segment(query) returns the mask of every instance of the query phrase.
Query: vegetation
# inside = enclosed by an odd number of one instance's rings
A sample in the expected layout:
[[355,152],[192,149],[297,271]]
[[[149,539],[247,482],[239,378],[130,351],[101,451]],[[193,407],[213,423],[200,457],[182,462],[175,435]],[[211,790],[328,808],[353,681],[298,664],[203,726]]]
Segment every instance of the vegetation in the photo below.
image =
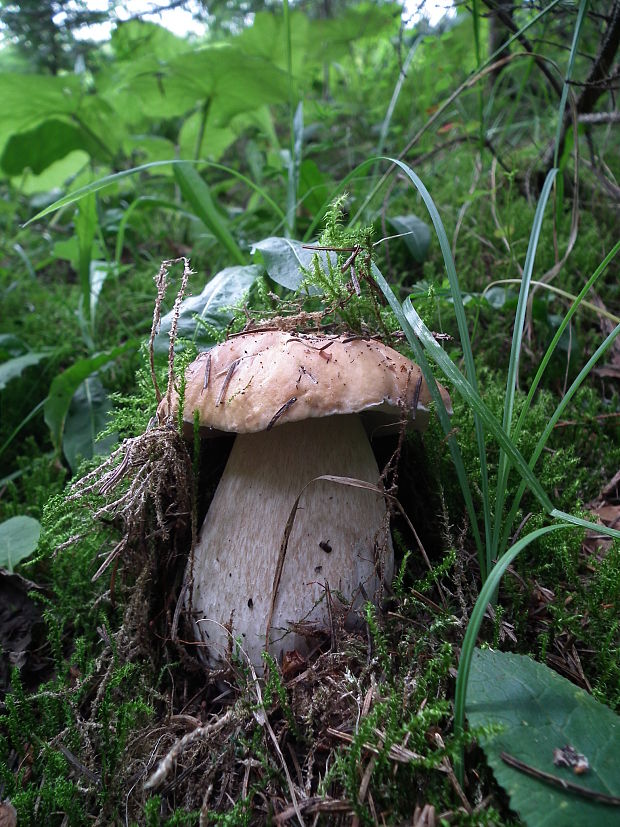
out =
[[[144,19],[117,24],[106,43],[80,42],[81,56],[74,62],[75,29],[95,20],[86,4],[67,4],[65,30],[53,18],[66,4],[45,3],[49,17],[2,4],[5,45],[0,51],[0,219],[4,241],[0,257],[0,797],[0,816],[16,810],[20,825],[145,824],[536,824],[557,808],[557,824],[616,823],[620,785],[613,748],[620,706],[620,501],[618,179],[614,65],[620,33],[620,2],[514,4],[477,0],[434,27],[394,3],[330,3],[308,9],[285,3],[213,4],[205,39],[181,38]],[[381,607],[366,606],[364,634],[348,632],[337,620],[313,655],[268,666],[260,682],[237,647],[227,670],[207,675],[197,656],[183,608],[185,564],[230,448],[186,443],[177,429],[157,421],[157,404],[194,356],[232,333],[264,325],[382,337],[451,388],[452,415],[436,393],[433,424],[424,438],[402,434],[373,441],[390,505],[398,571]]]

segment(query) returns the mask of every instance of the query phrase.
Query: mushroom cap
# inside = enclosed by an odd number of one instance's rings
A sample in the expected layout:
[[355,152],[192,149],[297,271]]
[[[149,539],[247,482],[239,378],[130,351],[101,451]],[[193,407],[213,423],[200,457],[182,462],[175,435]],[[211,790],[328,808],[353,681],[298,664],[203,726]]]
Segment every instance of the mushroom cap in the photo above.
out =
[[[424,428],[428,417],[417,413],[428,412],[431,396],[419,367],[394,349],[377,340],[350,336],[324,336],[274,330],[269,330],[238,335],[200,355],[186,370],[183,420],[191,427],[197,410],[202,432],[252,433],[270,429],[284,423],[334,415],[366,412],[374,415],[375,425],[393,425],[407,418],[413,428]],[[439,389],[447,408],[451,412],[450,396],[440,384]],[[166,417],[166,399],[159,408],[160,419]],[[171,415],[176,413],[179,397],[174,394]]]

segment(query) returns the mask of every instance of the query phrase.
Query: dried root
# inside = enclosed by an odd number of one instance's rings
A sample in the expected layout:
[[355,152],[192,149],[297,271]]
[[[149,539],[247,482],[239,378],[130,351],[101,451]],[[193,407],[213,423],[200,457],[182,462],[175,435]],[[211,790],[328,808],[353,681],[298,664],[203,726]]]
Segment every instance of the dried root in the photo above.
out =
[[168,427],[158,427],[147,431],[138,437],[127,439],[98,468],[74,483],[70,490],[69,502],[79,500],[93,494],[104,496],[107,500],[93,515],[94,520],[120,520],[122,524],[122,537],[113,549],[109,552],[92,579],[100,577],[113,561],[135,548],[146,549],[151,542],[163,543],[169,540],[172,524],[176,533],[185,526],[190,525],[193,538],[196,532],[193,505],[193,475],[191,459],[182,438],[178,432]]

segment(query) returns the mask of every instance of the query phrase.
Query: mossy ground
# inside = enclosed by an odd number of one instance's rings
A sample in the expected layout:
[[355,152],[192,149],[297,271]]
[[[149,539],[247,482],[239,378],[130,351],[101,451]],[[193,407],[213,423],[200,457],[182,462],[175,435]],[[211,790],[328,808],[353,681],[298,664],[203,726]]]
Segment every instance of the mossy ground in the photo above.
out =
[[[367,615],[364,635],[350,635],[340,629],[295,673],[284,674],[274,665],[261,691],[240,658],[231,665],[228,689],[205,675],[194,656],[189,631],[174,622],[189,544],[188,515],[167,536],[147,531],[93,583],[92,577],[124,532],[116,514],[94,523],[91,514],[103,504],[94,491],[81,501],[67,501],[66,470],[52,455],[45,425],[39,419],[22,432],[31,438],[15,441],[4,458],[21,472],[1,490],[0,519],[23,513],[44,519],[44,536],[35,561],[20,570],[39,586],[28,594],[43,616],[34,650],[14,670],[0,709],[0,798],[9,798],[18,811],[20,825],[147,824],[249,824],[293,820],[291,786],[303,791],[305,813],[324,824],[410,823],[416,808],[433,807],[437,823],[510,825],[517,822],[468,734],[466,787],[461,790],[451,770],[459,744],[452,734],[452,702],[460,645],[480,584],[476,555],[444,439],[438,427],[405,443],[400,462],[399,499],[420,535],[433,570],[429,571],[403,521],[393,520],[399,572],[386,605]],[[482,639],[543,660],[614,708],[620,707],[620,546],[600,547],[577,531],[532,545],[504,581],[495,613],[483,626]],[[441,175],[433,179],[433,195],[455,244],[459,279],[468,298],[482,395],[493,413],[501,415],[515,299],[509,294],[501,308],[484,303],[479,295],[491,279],[515,277],[524,257],[535,205],[524,199],[519,182],[507,176],[491,184],[489,167],[470,193],[478,159],[473,150],[441,155]],[[575,512],[596,498],[620,466],[617,384],[596,375],[572,402],[536,470],[556,506]],[[1,288],[9,331],[55,351],[42,371],[33,368],[18,381],[20,393],[2,396],[1,438],[6,440],[31,407],[45,397],[49,377],[81,346],[76,331],[77,290],[56,262],[35,285],[22,282],[11,290],[10,260],[3,268]],[[158,250],[166,251],[166,228],[150,226],[155,248],[131,247],[141,265],[106,284],[100,319],[101,347],[116,343],[126,332],[146,336],[152,312],[151,279]],[[382,267],[406,293],[417,285],[416,306],[431,329],[454,334],[440,251],[432,244],[425,264],[412,264],[397,240],[376,249]],[[576,317],[570,342],[559,352],[523,430],[519,447],[529,454],[565,386],[601,337],[598,318],[584,310]],[[614,230],[607,209],[583,209],[578,242],[562,273],[562,289],[575,294],[611,246]],[[108,381],[126,394],[117,404],[114,427],[123,439],[143,435],[156,406],[147,370],[127,360]],[[567,305],[562,300],[541,292],[534,307],[532,335],[523,351],[521,376],[524,387]],[[479,465],[472,434],[472,413],[455,397],[454,425],[475,492]],[[143,785],[176,743],[196,727],[205,727],[203,738],[186,746],[161,784],[149,791]],[[225,459],[225,449],[201,457],[202,490],[212,493]],[[609,271],[596,288],[610,308],[618,307],[620,285]],[[534,498],[524,500],[519,518],[532,530],[544,520]],[[413,212],[410,189],[392,192],[391,213]],[[541,245],[536,263],[541,272],[554,263],[553,246]],[[156,523],[157,505],[151,499],[143,512],[149,529]],[[199,271],[211,249],[200,241],[193,264]],[[270,300],[264,284],[250,298],[265,309]],[[194,503],[199,519],[208,507],[209,493]],[[378,447],[379,461],[385,464],[395,445]],[[491,477],[497,462],[496,448],[488,444]],[[98,466],[93,462],[82,467],[83,475]],[[564,236],[570,216],[561,215]],[[459,226],[459,209],[469,203]]]

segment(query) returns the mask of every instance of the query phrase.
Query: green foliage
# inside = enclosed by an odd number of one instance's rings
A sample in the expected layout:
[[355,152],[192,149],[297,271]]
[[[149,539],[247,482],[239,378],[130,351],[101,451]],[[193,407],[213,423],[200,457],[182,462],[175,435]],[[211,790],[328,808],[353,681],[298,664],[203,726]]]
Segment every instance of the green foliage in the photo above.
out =
[[[554,812],[554,823],[562,827],[579,823],[605,823],[610,816],[610,806],[580,794],[567,795],[561,781],[574,784],[590,792],[620,797],[620,773],[614,756],[620,719],[607,708],[544,665],[523,656],[476,649],[468,698],[468,714],[473,726],[495,724],[499,728],[491,735],[482,737],[481,742],[498,779],[510,795],[511,805],[529,826],[545,824],[549,812]],[[555,766],[555,750],[563,749],[568,744],[587,758],[590,770],[577,776],[568,768]],[[559,784],[553,787],[542,778],[533,778],[506,763],[501,757],[506,753],[534,769],[559,778]]]
[[26,516],[16,516],[0,523],[0,567],[6,568],[10,573],[23,560],[31,555],[36,549],[41,529],[40,524],[34,518]]
[[[70,31],[85,9],[74,3],[62,32],[52,16],[6,15],[19,43],[0,52],[0,91],[6,115],[0,126],[0,222],[5,240],[0,259],[0,459],[0,519],[42,519],[43,533],[36,557],[23,564],[41,589],[31,595],[44,608],[44,653],[54,670],[31,690],[16,669],[0,720],[0,781],[24,824],[86,824],[95,812],[113,824],[120,819],[127,748],[147,721],[181,705],[172,693],[159,708],[162,671],[183,669],[158,651],[128,656],[119,632],[134,583],[90,582],[104,552],[120,538],[121,526],[92,521],[100,499],[92,492],[80,506],[61,492],[67,469],[94,470],[93,454],[146,430],[156,407],[148,363],[113,358],[148,334],[152,317],[152,277],[163,259],[190,253],[196,276],[182,305],[176,369],[182,398],[184,365],[191,356],[254,320],[314,313],[313,321],[402,342],[401,327],[424,356],[419,340],[452,380],[453,418],[442,412],[444,435],[435,423],[426,439],[432,484],[443,492],[445,536],[434,544],[449,549],[422,574],[407,536],[396,537],[399,564],[387,617],[370,606],[365,616],[372,643],[352,672],[329,675],[360,708],[370,688],[372,704],[345,745],[313,776],[320,793],[350,798],[361,823],[373,823],[368,800],[359,795],[365,772],[380,814],[395,824],[409,818],[419,802],[431,802],[454,823],[507,823],[491,804],[464,816],[439,763],[459,763],[466,669],[479,631],[497,644],[512,627],[517,651],[557,657],[569,640],[597,699],[620,707],[619,544],[587,554],[582,531],[561,532],[547,525],[551,504],[576,524],[620,464],[618,397],[579,373],[602,342],[601,327],[618,316],[620,288],[611,267],[618,229],[600,181],[620,172],[597,127],[580,128],[576,141],[588,167],[570,153],[562,122],[569,82],[584,84],[606,29],[603,14],[572,16],[563,3],[539,11],[517,4],[507,63],[475,80],[471,72],[486,65],[487,22],[474,2],[474,33],[466,9],[437,30],[399,28],[400,9],[388,4],[333,4],[330,17],[315,9],[257,13],[251,25],[219,3],[208,42],[193,43],[143,20],[118,25],[105,47],[83,47],[87,72],[71,71],[78,45]],[[227,811],[208,813],[213,824],[250,824],[257,794],[288,796],[281,765],[273,760],[263,727],[253,725],[234,748],[262,774]],[[327,706],[319,688],[302,714],[294,688],[271,662],[264,698],[275,726],[301,750],[312,748]],[[139,824],[195,824],[199,813],[169,802],[182,800],[164,792],[145,801]],[[371,157],[377,144],[410,158],[377,199],[382,161]],[[483,802],[492,788],[478,765],[465,794]],[[519,576],[503,583],[492,626],[483,619],[509,561]],[[561,170],[543,181],[540,153],[548,142]],[[89,791],[61,746],[94,772],[99,781]],[[462,647],[455,711],[456,733],[449,734],[456,653]],[[170,303],[155,344],[158,357],[167,353]],[[588,209],[570,213],[573,172]],[[531,589],[553,595],[542,611],[529,613]],[[516,51],[525,32],[541,62]],[[302,247],[324,225],[318,245],[338,249],[315,252]],[[541,67],[559,65],[558,96]],[[414,754],[396,765],[390,749],[404,746]],[[606,307],[599,311],[585,294],[594,285]],[[27,28],[38,55],[24,64]],[[547,280],[557,292],[529,289],[529,280]],[[159,383],[165,387],[167,364],[158,358]],[[344,180],[350,195],[341,197],[332,182]],[[476,729],[481,739],[495,735],[487,725]],[[519,278],[520,288],[491,282]],[[411,234],[374,244],[394,231]],[[513,535],[522,539],[503,557]]]

